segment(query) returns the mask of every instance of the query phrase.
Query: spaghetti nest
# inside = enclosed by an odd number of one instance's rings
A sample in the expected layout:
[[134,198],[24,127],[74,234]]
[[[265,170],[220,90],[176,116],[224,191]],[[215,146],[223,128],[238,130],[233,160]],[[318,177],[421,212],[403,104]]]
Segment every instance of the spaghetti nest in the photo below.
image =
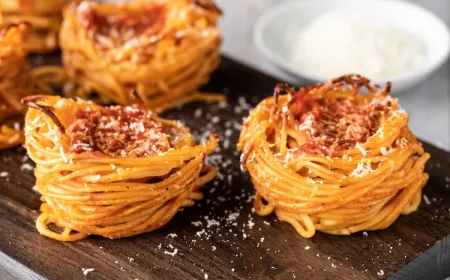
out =
[[[283,83],[277,86],[273,96],[262,101],[244,122],[244,126],[237,148],[242,151],[241,164],[248,170],[257,193],[254,206],[257,215],[267,215],[274,212],[280,220],[290,223],[302,237],[311,238],[316,230],[331,234],[346,235],[359,231],[384,229],[391,225],[400,214],[409,214],[417,209],[421,200],[421,190],[428,180],[428,174],[424,173],[424,166],[430,155],[426,153],[407,127],[409,116],[405,111],[399,109],[397,99],[389,97],[390,82],[382,89],[371,85],[367,79],[358,75],[350,75],[334,79],[325,84],[300,88],[297,92]],[[358,93],[362,87],[368,88],[369,96]]]
[[84,1],[77,5],[71,5],[65,9],[60,41],[63,52],[63,62],[69,78],[65,88],[66,94],[87,99],[96,95],[101,103],[113,102],[123,105],[142,102],[158,112],[184,102],[202,99],[222,99],[222,96],[211,94],[197,94],[197,89],[208,81],[210,75],[220,63],[219,48],[222,40],[216,24],[221,13],[211,0],[142,0],[129,3],[97,3]]
[[[49,93],[52,91],[51,87],[43,80],[36,79],[40,76],[39,69],[33,72],[29,72],[29,67],[26,58],[26,52],[24,46],[24,39],[29,29],[29,24],[12,24],[0,26],[0,149],[9,148],[23,143],[23,134],[20,129],[20,122],[14,122],[16,118],[24,113],[26,109],[20,102],[21,98],[31,94],[32,92]],[[7,124],[15,123],[15,128],[11,128]]]
[[32,28],[31,32],[27,35],[25,45],[26,50],[30,52],[39,53],[49,52],[55,50],[58,46],[58,35],[62,19],[62,11],[64,4],[68,3],[68,0],[49,0],[45,1],[41,0],[29,0],[25,1],[21,0],[0,0],[1,19],[3,23],[16,23],[27,22],[31,24]]
[[217,147],[218,141],[213,134],[204,145],[196,145],[188,130],[178,122],[159,118],[151,112],[135,106],[119,107],[102,107],[87,101],[66,99],[55,97],[34,96],[22,100],[30,106],[26,116],[26,148],[30,157],[36,164],[35,175],[37,180],[36,184],[42,200],[41,213],[36,223],[38,231],[43,235],[61,241],[74,241],[83,239],[90,235],[98,235],[110,238],[121,238],[155,230],[168,222],[180,208],[194,205],[194,201],[204,197],[198,188],[215,177],[216,171],[215,167],[203,165],[204,158]]

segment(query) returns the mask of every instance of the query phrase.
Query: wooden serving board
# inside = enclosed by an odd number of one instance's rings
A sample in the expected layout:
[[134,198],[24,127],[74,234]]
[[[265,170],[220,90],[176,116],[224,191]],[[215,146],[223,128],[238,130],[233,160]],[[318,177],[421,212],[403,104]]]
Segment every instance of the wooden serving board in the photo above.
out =
[[[0,172],[8,172],[9,176],[0,178],[0,253],[1,267],[0,278],[35,278],[44,277],[50,279],[276,279],[379,279],[392,275],[448,235],[450,231],[450,154],[424,142],[425,150],[431,153],[432,157],[427,166],[430,179],[424,191],[426,197],[417,212],[401,217],[388,229],[365,234],[359,233],[349,236],[335,236],[319,233],[310,239],[301,238],[290,225],[276,220],[275,216],[259,217],[251,211],[253,190],[248,175],[240,170],[239,155],[235,149],[242,118],[247,115],[250,108],[263,98],[270,95],[277,81],[225,57],[222,64],[205,90],[223,92],[228,95],[228,104],[214,104],[194,103],[166,113],[165,117],[183,120],[193,133],[200,137],[210,130],[217,133],[221,139],[221,149],[209,159],[221,169],[218,178],[204,187],[205,198],[195,206],[179,212],[171,222],[159,230],[133,237],[115,240],[96,237],[73,243],[58,242],[39,235],[35,228],[35,221],[38,215],[39,195],[32,190],[35,180],[23,147],[0,152]],[[450,245],[442,241],[437,251],[436,270],[421,264],[393,277],[423,275],[429,278],[444,276],[450,266]],[[94,268],[86,276],[82,269]]]

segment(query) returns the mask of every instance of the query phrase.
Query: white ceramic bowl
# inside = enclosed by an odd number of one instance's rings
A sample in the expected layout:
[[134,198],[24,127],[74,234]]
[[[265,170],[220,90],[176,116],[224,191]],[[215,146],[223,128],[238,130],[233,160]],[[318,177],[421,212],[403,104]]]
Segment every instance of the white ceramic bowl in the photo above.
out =
[[422,66],[407,73],[383,77],[368,77],[375,83],[382,85],[388,81],[392,81],[394,93],[411,87],[424,79],[442,65],[448,58],[450,51],[450,33],[448,27],[443,21],[427,10],[413,3],[397,0],[303,0],[284,2],[271,8],[259,18],[254,27],[253,39],[258,50],[274,64],[296,76],[315,82],[324,82],[332,78],[319,75],[310,70],[301,69],[292,61],[291,54],[297,32],[318,16],[331,11],[348,7],[354,10],[360,10],[366,14],[374,15],[378,19],[415,36],[421,41],[425,49],[425,60]]

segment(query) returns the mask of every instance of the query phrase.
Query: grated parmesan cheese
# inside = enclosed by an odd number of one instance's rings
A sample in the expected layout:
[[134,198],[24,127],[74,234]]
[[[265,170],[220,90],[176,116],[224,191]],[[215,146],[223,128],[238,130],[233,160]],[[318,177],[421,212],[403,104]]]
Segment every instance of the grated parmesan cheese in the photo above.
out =
[[178,249],[175,248],[173,252],[170,252],[166,250],[165,249],[164,254],[172,255],[170,256],[174,257],[178,252]]
[[215,124],[219,122],[220,120],[220,118],[216,116],[214,116],[211,120],[211,122]]
[[369,173],[374,171],[373,170],[370,162],[366,162],[366,164],[365,164],[362,162],[360,162],[355,169],[351,172],[350,176],[353,177],[363,177]]
[[203,233],[204,234],[205,233],[205,229],[201,229],[203,230],[196,232],[196,235],[199,237],[201,237]]
[[431,202],[427,196],[425,195],[423,195],[424,200],[428,206],[429,204],[430,206]]
[[361,155],[362,153],[364,157],[365,156],[367,155],[367,151],[361,146],[359,142],[357,143],[356,143],[355,147],[359,149],[361,153]]
[[62,159],[63,157],[64,163],[68,163],[69,162],[68,159],[64,153],[63,147],[61,145],[60,147],[60,151]]
[[[412,34],[410,34],[383,21],[378,20],[375,16],[365,13],[358,13],[348,10],[335,10],[318,17],[298,32],[292,52],[293,60],[299,67],[322,76],[332,77],[346,73],[360,73],[364,75],[378,78],[393,75],[406,73],[420,67],[425,59],[425,50],[422,42]],[[332,41],[332,52],[328,43]]]
[[208,219],[207,222],[207,228],[210,228],[212,226],[220,226],[220,222],[214,219]]
[[234,221],[239,217],[239,213],[232,213],[227,217],[227,221]]
[[87,274],[91,272],[94,271],[94,268],[82,268],[83,273],[85,276],[89,275]]
[[20,168],[21,171],[33,171],[34,169],[32,165],[28,163],[25,163],[21,165]]

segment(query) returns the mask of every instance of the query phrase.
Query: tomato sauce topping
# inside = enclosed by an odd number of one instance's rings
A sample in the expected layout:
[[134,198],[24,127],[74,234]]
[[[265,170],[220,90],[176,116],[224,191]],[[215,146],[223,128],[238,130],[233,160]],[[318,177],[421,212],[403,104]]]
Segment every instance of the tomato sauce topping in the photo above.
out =
[[375,134],[379,127],[381,118],[386,110],[390,105],[390,101],[385,102],[380,100],[366,101],[359,101],[354,97],[350,97],[340,101],[329,101],[321,100],[317,103],[313,105],[303,104],[303,112],[296,115],[297,128],[306,135],[307,141],[299,148],[298,153],[309,153],[330,156],[334,156],[339,151],[346,150],[355,146],[359,143],[363,143],[370,137]]
[[113,157],[144,157],[167,151],[170,147],[168,140],[168,136],[163,130],[162,125],[159,121],[155,119],[152,112],[148,112],[134,106],[123,107],[117,106],[115,107],[107,107],[94,111],[89,108],[78,110],[75,114],[75,120],[68,128],[67,133],[70,138],[70,147],[69,152],[78,153],[98,151]]
[[111,48],[117,46],[121,46],[133,39],[140,36],[150,37],[154,35],[158,35],[164,27],[165,19],[164,9],[161,5],[155,4],[129,9],[124,6],[123,11],[109,15],[105,15],[96,10],[97,4],[86,2],[82,2],[77,9],[77,20],[79,24],[88,30],[87,34],[105,48]]

